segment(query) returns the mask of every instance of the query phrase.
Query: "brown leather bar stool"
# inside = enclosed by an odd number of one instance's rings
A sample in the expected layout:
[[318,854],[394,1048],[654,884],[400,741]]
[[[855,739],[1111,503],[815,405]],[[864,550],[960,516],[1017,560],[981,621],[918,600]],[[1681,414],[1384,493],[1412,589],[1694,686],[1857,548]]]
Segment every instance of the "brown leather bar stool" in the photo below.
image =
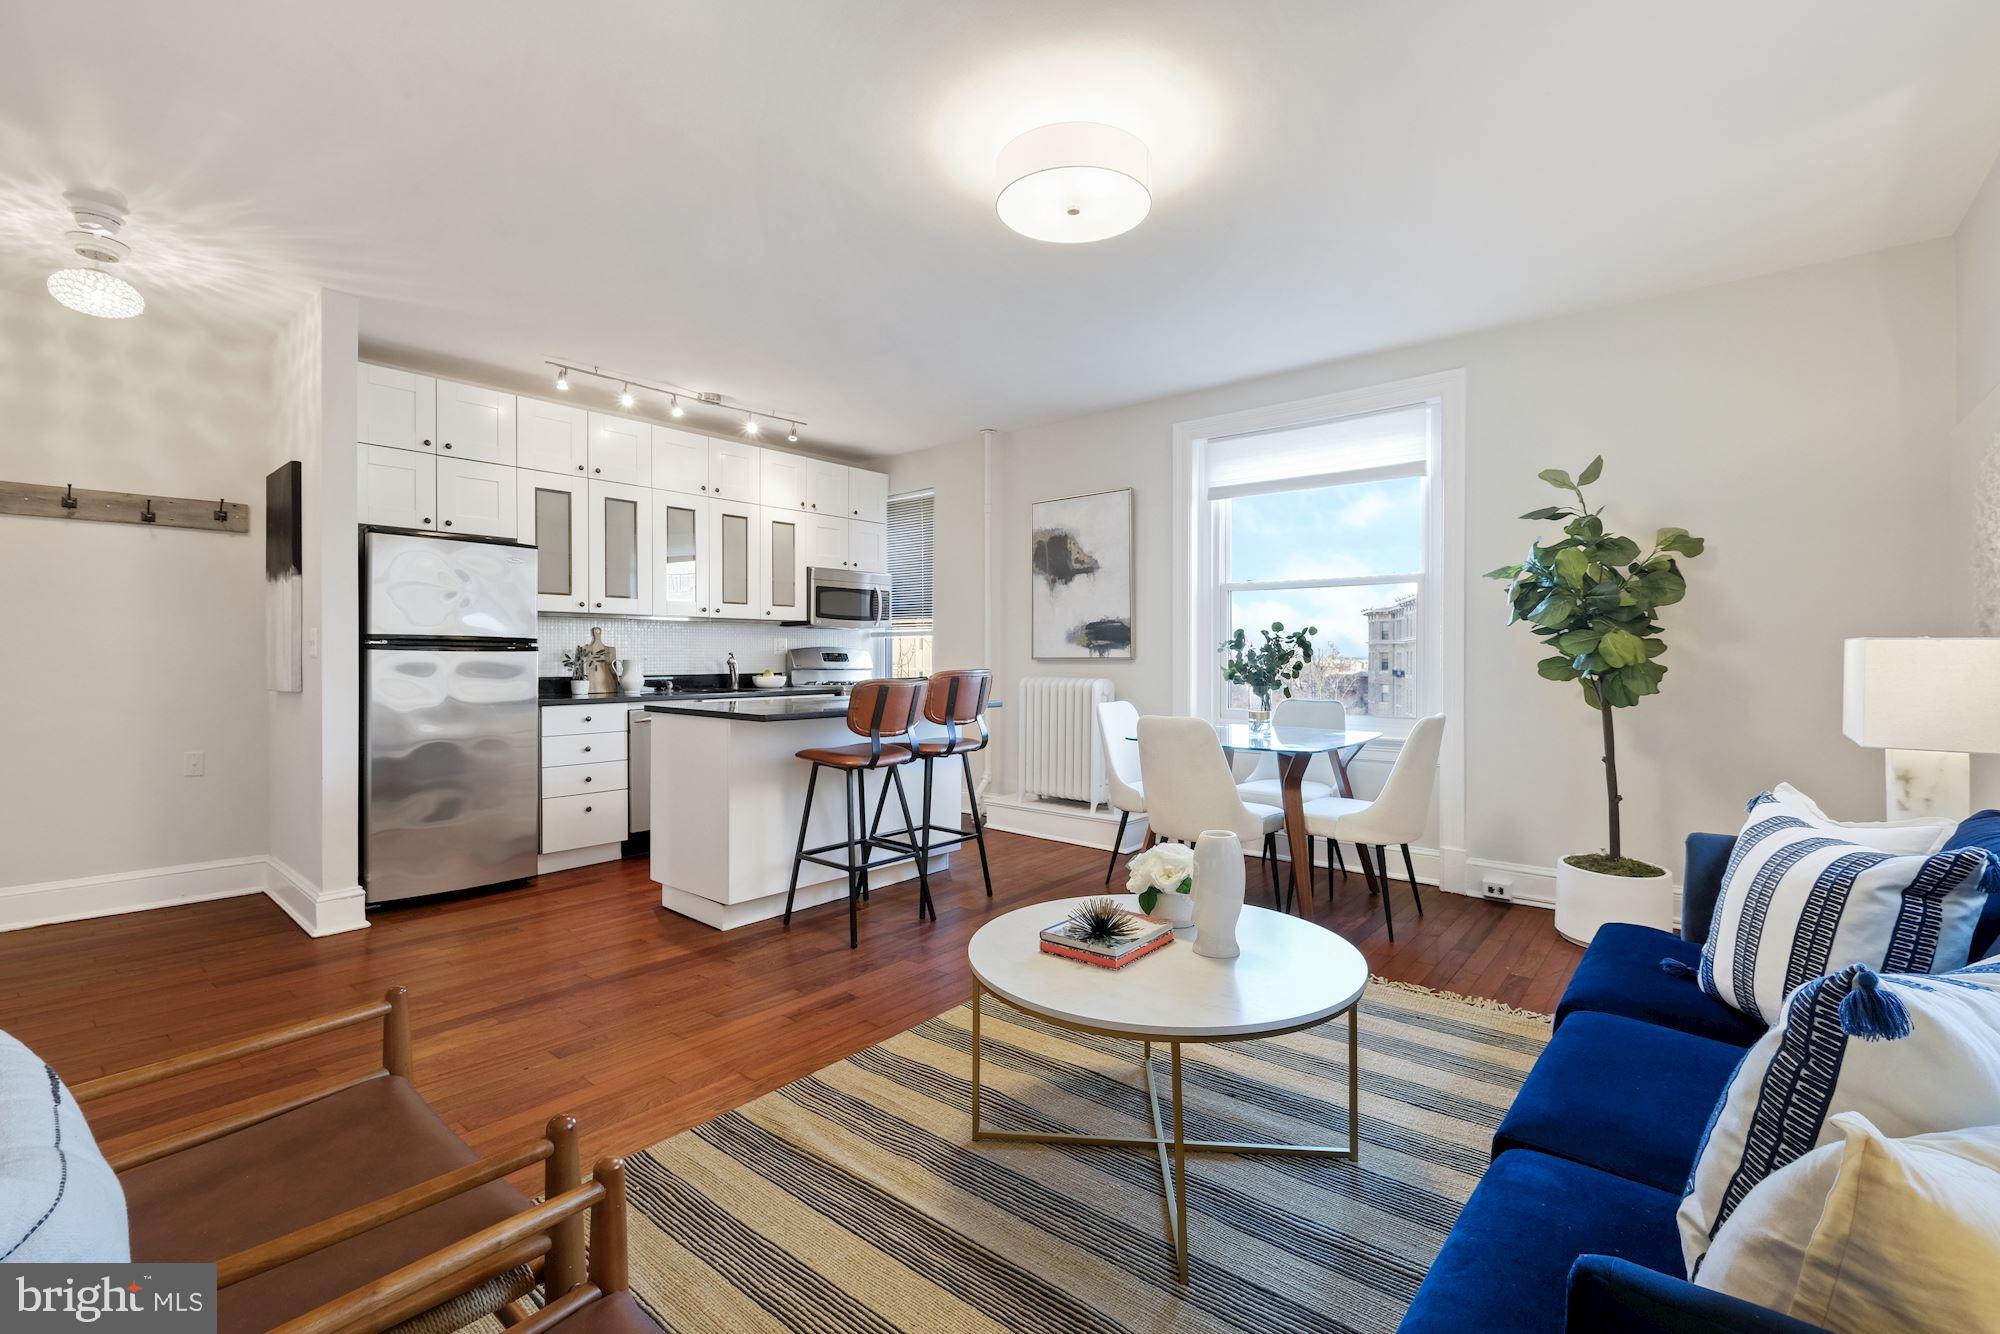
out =
[[[926,865],[933,852],[945,851],[972,840],[978,847],[987,897],[993,893],[981,818],[977,805],[969,756],[990,744],[984,717],[991,686],[991,672],[986,669],[962,669],[937,672],[929,679],[922,712],[927,721],[944,729],[944,737],[915,740],[914,752],[923,767],[922,826],[913,832],[905,807],[905,830],[885,838],[877,835],[887,792],[875,811],[871,841],[919,856],[919,865]],[[956,755],[964,767],[967,800],[972,804],[973,832],[966,835],[955,821],[950,827],[934,824],[931,817],[933,764]],[[975,727],[976,735],[964,734],[960,728]],[[949,836],[941,841],[932,837],[939,832]]]
[[[803,749],[795,754],[812,765],[784,915],[789,926],[802,863],[809,862],[847,872],[851,949],[858,945],[858,904],[868,893],[867,874],[873,868],[917,857],[914,850],[893,849],[896,854],[876,861],[873,856],[875,842],[865,830],[865,773],[874,770],[886,770],[882,800],[893,782],[907,823],[911,813],[899,769],[916,757],[908,738],[923,705],[926,683],[878,679],[858,683],[851,693],[846,719],[849,731],[868,740],[857,745]],[[843,842],[808,848],[805,844],[818,774],[823,767],[841,772],[846,804],[847,839]],[[917,859],[920,890],[919,916],[936,916],[929,894],[925,861]],[[841,849],[840,861],[822,855]]]

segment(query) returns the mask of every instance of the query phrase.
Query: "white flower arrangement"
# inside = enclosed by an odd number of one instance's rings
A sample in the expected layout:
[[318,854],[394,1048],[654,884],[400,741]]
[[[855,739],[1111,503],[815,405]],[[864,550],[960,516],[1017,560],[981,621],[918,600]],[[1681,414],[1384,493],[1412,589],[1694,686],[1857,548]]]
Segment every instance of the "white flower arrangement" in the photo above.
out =
[[1194,855],[1192,849],[1179,843],[1157,843],[1128,861],[1128,890],[1136,894],[1142,911],[1149,914],[1153,912],[1162,892],[1169,891],[1191,896]]

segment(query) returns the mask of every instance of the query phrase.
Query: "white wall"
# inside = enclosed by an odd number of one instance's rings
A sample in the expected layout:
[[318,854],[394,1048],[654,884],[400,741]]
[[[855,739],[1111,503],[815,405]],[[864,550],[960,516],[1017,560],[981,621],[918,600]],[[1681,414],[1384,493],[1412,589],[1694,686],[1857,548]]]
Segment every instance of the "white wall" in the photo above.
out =
[[[254,873],[235,867],[180,880],[171,892],[194,895],[260,885],[267,816],[266,712],[263,703],[263,447],[273,416],[269,333],[200,327],[158,308],[131,322],[96,320],[67,311],[38,290],[0,290],[0,479],[249,502],[254,518],[250,536],[0,516],[0,884],[4,888],[249,858],[260,862]],[[0,901],[0,927],[40,919],[67,898],[78,912],[102,910],[99,886]],[[182,777],[183,754],[205,751],[205,777]]]
[[1954,237],[1957,278],[1958,417],[1966,418],[2000,386],[2000,162],[1995,162]]
[[[2000,634],[2000,162],[1995,162],[1954,237],[1957,284],[1958,420],[1953,433],[1949,510],[1953,543],[1950,564],[1954,595],[1954,632],[1979,635]],[[2000,806],[2000,756],[1980,755],[1973,759],[1973,794],[1976,807]]]
[[[1461,367],[1467,371],[1466,504],[1467,850],[1472,857],[1542,866],[1604,840],[1597,720],[1568,689],[1535,677],[1536,640],[1506,622],[1501,593],[1477,575],[1518,558],[1537,528],[1514,517],[1549,500],[1539,468],[1577,468],[1601,451],[1610,521],[1641,536],[1672,523],[1709,537],[1709,553],[1689,564],[1690,597],[1665,615],[1670,652],[1663,694],[1619,715],[1627,851],[1676,866],[1688,830],[1735,828],[1746,798],[1781,779],[1796,782],[1848,818],[1881,818],[1880,759],[1840,736],[1840,641],[1848,635],[1938,633],[1951,623],[1943,499],[1954,410],[1952,245],[1942,240],[1746,282],[1405,348],[1006,434],[994,472],[996,662],[1003,696],[1026,674],[1064,671],[1109,677],[1144,710],[1169,701],[1171,428],[1177,422]],[[1028,647],[1029,509],[1034,500],[1126,486],[1136,488],[1136,657],[1131,663],[1035,664]],[[1011,774],[1010,718],[996,714],[996,773]],[[975,583],[940,575],[940,605],[972,595]]]

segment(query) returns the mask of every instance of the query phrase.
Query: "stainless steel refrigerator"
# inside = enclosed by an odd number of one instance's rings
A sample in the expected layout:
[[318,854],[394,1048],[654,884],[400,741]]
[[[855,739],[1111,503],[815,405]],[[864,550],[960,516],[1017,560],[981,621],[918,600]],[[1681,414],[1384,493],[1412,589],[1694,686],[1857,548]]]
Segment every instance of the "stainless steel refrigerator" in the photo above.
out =
[[536,641],[537,551],[514,543],[370,530],[363,537],[363,701],[362,880],[370,904],[506,882],[536,873],[538,845],[539,717]]

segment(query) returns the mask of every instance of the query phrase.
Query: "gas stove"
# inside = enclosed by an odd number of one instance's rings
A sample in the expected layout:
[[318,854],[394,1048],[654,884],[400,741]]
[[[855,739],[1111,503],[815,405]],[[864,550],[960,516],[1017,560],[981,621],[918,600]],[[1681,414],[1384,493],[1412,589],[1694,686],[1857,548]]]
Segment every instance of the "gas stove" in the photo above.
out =
[[788,675],[793,687],[833,688],[843,695],[849,693],[855,685],[874,677],[873,656],[864,650],[813,647],[790,649],[787,654]]

